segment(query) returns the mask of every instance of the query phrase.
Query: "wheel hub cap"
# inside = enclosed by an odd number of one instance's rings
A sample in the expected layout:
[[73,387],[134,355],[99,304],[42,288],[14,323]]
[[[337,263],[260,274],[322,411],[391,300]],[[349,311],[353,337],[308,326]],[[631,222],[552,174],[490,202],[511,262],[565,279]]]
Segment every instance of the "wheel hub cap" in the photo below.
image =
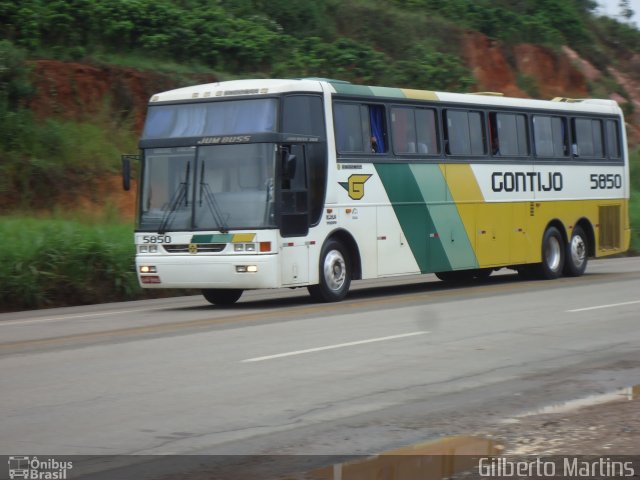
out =
[[560,244],[557,238],[550,238],[546,249],[545,256],[546,262],[549,268],[553,271],[555,271],[559,268],[561,260],[561,249]]
[[345,261],[340,252],[336,250],[332,250],[326,256],[323,269],[326,283],[331,290],[339,290],[344,284],[346,277],[346,268]]
[[574,236],[571,241],[570,250],[571,255],[573,263],[576,267],[580,267],[584,262],[586,255],[586,251],[585,244],[583,240],[580,236]]

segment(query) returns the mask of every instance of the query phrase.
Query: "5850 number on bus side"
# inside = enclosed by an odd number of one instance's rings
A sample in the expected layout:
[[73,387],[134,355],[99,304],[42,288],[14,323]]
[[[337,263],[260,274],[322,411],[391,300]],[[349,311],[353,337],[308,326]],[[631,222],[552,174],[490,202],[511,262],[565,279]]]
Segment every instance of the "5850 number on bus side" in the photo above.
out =
[[622,186],[622,176],[619,174],[591,174],[590,179],[591,189],[620,189]]
[[172,242],[171,236],[165,235],[147,235],[142,237],[142,239],[143,243],[148,244],[168,244]]

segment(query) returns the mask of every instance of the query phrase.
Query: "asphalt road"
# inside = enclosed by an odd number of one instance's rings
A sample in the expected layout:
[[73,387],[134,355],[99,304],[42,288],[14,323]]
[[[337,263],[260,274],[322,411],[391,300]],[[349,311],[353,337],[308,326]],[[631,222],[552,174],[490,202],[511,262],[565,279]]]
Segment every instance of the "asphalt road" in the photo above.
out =
[[521,281],[514,273],[496,274],[486,281],[462,287],[447,286],[430,275],[358,283],[346,301],[334,305],[311,304],[305,290],[247,292],[236,306],[227,309],[208,305],[200,296],[6,314],[0,315],[0,454],[97,455],[136,454],[367,454],[447,435],[472,434],[476,429],[554,402],[640,384],[640,257],[591,261],[584,277],[547,281]]

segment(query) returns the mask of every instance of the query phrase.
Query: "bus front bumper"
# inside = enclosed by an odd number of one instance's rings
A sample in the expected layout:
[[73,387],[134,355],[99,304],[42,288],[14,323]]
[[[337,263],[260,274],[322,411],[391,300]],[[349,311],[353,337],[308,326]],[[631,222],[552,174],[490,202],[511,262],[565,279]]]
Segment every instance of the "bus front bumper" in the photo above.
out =
[[224,288],[245,289],[274,288],[280,287],[280,273],[277,260],[277,253],[266,255],[225,255],[221,256],[189,255],[162,256],[140,255],[136,257],[136,270],[140,285],[144,288],[179,288],[192,289]]

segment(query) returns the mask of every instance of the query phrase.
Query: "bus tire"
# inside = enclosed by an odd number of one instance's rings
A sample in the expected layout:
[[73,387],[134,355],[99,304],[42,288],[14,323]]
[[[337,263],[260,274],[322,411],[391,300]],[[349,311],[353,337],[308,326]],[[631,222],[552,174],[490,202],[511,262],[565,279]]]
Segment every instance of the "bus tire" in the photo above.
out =
[[579,226],[575,226],[570,240],[566,246],[564,271],[565,275],[574,277],[583,275],[587,267],[589,246],[587,237],[583,229]]
[[537,278],[537,273],[535,269],[535,265],[520,265],[515,268],[521,280],[531,280]]
[[241,296],[244,290],[240,289],[203,289],[202,294],[207,301],[212,304],[217,305],[231,305],[237,302],[237,301]]
[[349,290],[352,272],[350,260],[345,247],[338,240],[329,240],[323,247],[320,257],[319,266],[319,284],[309,286],[308,291],[314,300],[323,303],[340,301],[345,298]]
[[555,227],[551,226],[544,233],[541,247],[542,251],[542,261],[537,267],[538,277],[544,279],[557,279],[562,275],[564,267],[565,257],[565,247],[563,238],[559,230]]

